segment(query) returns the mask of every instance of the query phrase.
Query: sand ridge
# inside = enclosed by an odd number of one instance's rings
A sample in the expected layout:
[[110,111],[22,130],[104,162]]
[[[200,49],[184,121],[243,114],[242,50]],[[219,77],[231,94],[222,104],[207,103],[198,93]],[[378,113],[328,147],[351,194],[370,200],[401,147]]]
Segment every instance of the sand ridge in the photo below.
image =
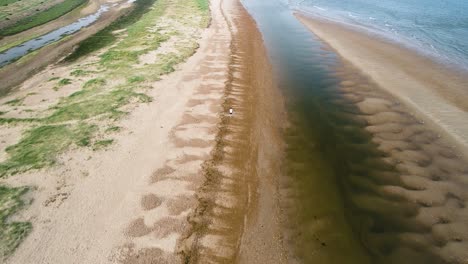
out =
[[[338,26],[327,26],[325,22],[318,22],[299,16],[302,22],[339,52],[344,58],[335,76],[343,81],[331,93],[335,94],[333,99],[328,102],[337,110],[330,114],[329,122],[341,137],[338,149],[345,149],[344,153],[355,153],[342,158],[347,160],[346,171],[340,176],[345,202],[354,222],[354,231],[359,235],[361,242],[370,253],[374,261],[381,263],[392,263],[396,261],[406,263],[465,263],[467,256],[466,251],[468,234],[467,229],[466,189],[468,182],[468,165],[465,155],[464,130],[464,123],[444,118],[446,111],[435,112],[436,108],[441,107],[455,115],[465,115],[464,111],[453,102],[446,101],[446,97],[434,95],[434,90],[420,89],[421,83],[415,85],[415,80],[401,77],[399,71],[394,75],[394,65],[387,61],[372,60],[368,57],[372,50],[367,53],[361,49],[354,49],[354,45],[337,37],[332,39],[330,35]],[[450,129],[444,130],[448,127],[457,127],[456,131]],[[390,75],[398,79],[384,79]],[[390,67],[382,73],[381,69],[386,66]],[[338,30],[348,36],[345,29]],[[440,129],[437,125],[442,125],[445,129]],[[359,58],[355,58],[356,54],[361,54]],[[330,29],[327,34],[323,29]],[[420,100],[427,96],[427,101]]]

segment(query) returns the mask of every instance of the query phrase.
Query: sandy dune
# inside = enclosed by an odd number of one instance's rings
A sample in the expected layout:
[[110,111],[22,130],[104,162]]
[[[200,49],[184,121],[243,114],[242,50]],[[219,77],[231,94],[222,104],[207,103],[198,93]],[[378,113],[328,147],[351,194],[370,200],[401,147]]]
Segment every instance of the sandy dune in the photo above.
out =
[[37,186],[32,205],[17,218],[33,221],[34,230],[9,259],[7,263],[160,263],[164,262],[176,263],[180,261],[179,243],[190,227],[186,217],[198,206],[197,191],[205,179],[201,165],[209,158],[215,143],[225,85],[228,78],[229,48],[231,36],[227,23],[221,13],[220,1],[212,1],[212,22],[210,28],[203,32],[198,51],[174,73],[155,83],[149,94],[154,98],[153,102],[136,108],[121,124],[122,129],[116,136],[116,145],[91,159],[87,158],[94,154],[89,150],[74,150],[60,157],[64,165],[50,169],[46,173],[37,172],[8,179],[8,184]]

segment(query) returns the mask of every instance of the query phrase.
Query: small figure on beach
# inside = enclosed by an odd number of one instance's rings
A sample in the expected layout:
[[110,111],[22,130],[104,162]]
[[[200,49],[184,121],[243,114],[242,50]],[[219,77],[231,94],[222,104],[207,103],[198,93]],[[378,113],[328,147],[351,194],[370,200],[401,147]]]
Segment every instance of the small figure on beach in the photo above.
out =
[[229,110],[229,114],[232,115],[233,113],[233,109],[231,107]]

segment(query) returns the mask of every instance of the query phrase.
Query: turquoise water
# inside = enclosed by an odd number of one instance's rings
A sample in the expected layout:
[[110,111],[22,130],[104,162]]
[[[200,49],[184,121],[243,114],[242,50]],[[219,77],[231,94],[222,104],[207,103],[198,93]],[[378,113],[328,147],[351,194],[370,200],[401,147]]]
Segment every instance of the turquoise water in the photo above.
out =
[[349,0],[289,0],[290,8],[301,10],[313,15],[360,27],[415,49],[444,63],[468,70],[468,1],[463,0]]

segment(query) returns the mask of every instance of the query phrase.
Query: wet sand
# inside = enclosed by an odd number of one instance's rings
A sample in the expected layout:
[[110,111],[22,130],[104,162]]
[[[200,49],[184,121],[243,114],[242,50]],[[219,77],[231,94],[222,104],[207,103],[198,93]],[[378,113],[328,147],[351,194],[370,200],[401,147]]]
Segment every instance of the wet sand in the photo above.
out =
[[329,91],[332,96],[326,103],[333,111],[327,112],[327,120],[335,134],[337,144],[334,153],[338,160],[336,164],[347,215],[355,233],[373,261],[377,263],[465,263],[467,258],[468,234],[467,210],[468,164],[466,157],[466,141],[468,134],[466,107],[466,92],[463,88],[463,77],[406,50],[337,25],[296,15],[304,24],[342,56],[342,64],[334,69],[335,76],[342,81]]
[[261,36],[253,20],[247,13],[238,0],[223,0],[220,5],[223,15],[228,23],[232,38],[230,45],[231,55],[228,69],[229,77],[224,95],[223,112],[227,114],[229,107],[234,109],[234,115],[222,115],[215,147],[210,160],[204,164],[204,172],[207,180],[198,191],[199,203],[197,209],[188,217],[192,227],[185,240],[179,243],[186,263],[286,263],[286,254],[283,248],[280,215],[278,185],[282,151],[281,127],[284,123],[283,102],[278,90],[273,86],[270,66]]
[[447,132],[466,148],[468,144],[468,90],[466,84],[468,80],[467,72],[457,72],[446,67],[403,47],[385,41],[362,32],[322,20],[312,18],[297,14],[299,20],[319,37],[326,42],[340,55],[374,80],[378,85],[421,114],[418,118],[431,120]]

